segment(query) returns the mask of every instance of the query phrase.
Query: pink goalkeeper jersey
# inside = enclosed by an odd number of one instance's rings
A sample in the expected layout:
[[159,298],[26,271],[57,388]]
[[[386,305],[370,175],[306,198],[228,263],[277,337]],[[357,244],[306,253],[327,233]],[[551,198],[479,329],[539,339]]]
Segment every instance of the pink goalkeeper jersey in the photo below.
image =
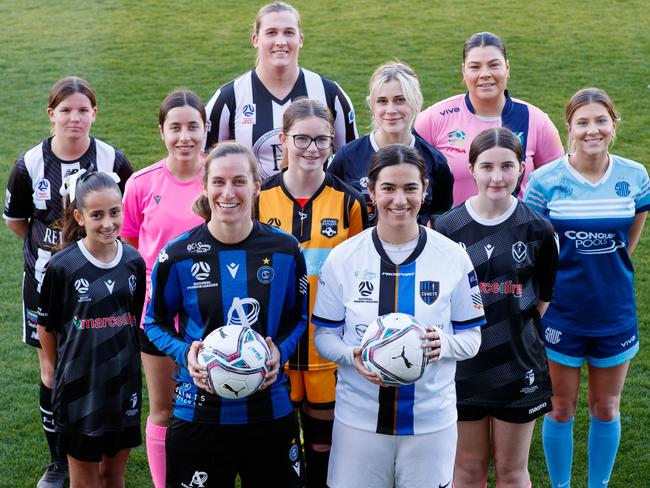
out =
[[169,241],[186,231],[205,221],[192,212],[192,205],[202,190],[203,169],[194,179],[187,181],[178,181],[167,168],[164,159],[133,174],[126,184],[124,196],[124,220],[120,234],[123,238],[138,238],[138,249],[145,261],[147,280],[147,302],[149,298],[149,289],[151,272],[159,252]]
[[477,189],[468,168],[469,160],[469,149],[472,141],[482,131],[489,128],[504,126],[508,128],[516,134],[522,143],[525,156],[525,173],[519,189],[522,196],[530,174],[534,169],[562,157],[564,153],[561,140],[557,130],[547,114],[531,104],[510,97],[506,90],[506,103],[500,117],[481,117],[476,115],[468,94],[456,95],[433,105],[418,115],[414,125],[415,129],[423,138],[446,156],[454,176],[453,203],[455,207],[477,193]]

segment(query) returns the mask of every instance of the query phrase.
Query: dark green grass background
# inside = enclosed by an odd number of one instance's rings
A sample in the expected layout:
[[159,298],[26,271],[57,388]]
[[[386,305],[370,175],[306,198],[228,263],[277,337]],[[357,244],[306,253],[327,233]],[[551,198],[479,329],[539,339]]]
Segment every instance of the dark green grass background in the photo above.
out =
[[[426,106],[462,90],[460,68],[463,41],[473,32],[489,30],[502,36],[508,48],[511,66],[510,93],[538,105],[550,115],[565,139],[562,111],[567,98],[582,86],[595,85],[608,90],[623,115],[613,152],[647,164],[650,159],[649,123],[650,119],[650,17],[646,1],[539,2],[501,1],[331,1],[309,2],[301,0],[293,3],[302,13],[305,41],[300,64],[337,80],[354,102],[360,133],[368,131],[369,115],[365,102],[369,76],[378,64],[395,57],[414,66],[420,76]],[[69,0],[54,2],[0,0],[0,181],[4,185],[16,156],[48,135],[49,123],[45,112],[49,88],[59,78],[73,74],[87,79],[98,92],[98,117],[92,133],[125,151],[136,169],[152,163],[165,154],[155,122],[159,103],[170,90],[181,85],[193,89],[207,101],[218,87],[252,66],[256,54],[250,43],[251,25],[261,2],[118,0],[76,2]],[[38,413],[38,370],[34,351],[21,344],[20,280],[23,266],[20,242],[3,227],[0,231],[0,431],[0,487],[33,487],[48,459]],[[623,438],[610,486],[649,486],[650,456],[648,452],[648,395],[650,360],[644,338],[649,328],[650,249],[647,229],[633,258],[637,269],[637,297],[640,321],[641,351],[632,364],[622,401]],[[586,443],[588,418],[583,390],[575,430],[574,488],[586,486]],[[144,446],[133,451],[126,473],[128,487],[150,486]],[[548,486],[538,426],[531,449],[530,470],[535,486]],[[598,290],[575,290],[579,293],[607,297],[607,282]]]

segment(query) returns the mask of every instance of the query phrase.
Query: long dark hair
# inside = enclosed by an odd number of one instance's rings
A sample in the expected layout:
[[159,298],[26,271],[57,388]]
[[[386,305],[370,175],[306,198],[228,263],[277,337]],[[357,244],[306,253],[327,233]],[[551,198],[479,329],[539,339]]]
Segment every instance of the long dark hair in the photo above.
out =
[[118,185],[111,176],[105,173],[96,171],[91,171],[90,173],[82,175],[76,183],[75,194],[75,198],[71,203],[69,194],[64,197],[64,204],[65,208],[63,220],[63,238],[60,245],[60,249],[72,244],[86,236],[86,232],[84,227],[80,226],[74,217],[74,210],[81,212],[84,210],[87,196],[91,193],[97,191],[112,190],[117,192],[121,197],[121,192]]
[[382,169],[391,166],[401,164],[412,164],[418,169],[423,187],[426,185],[426,165],[422,157],[417,150],[412,147],[401,144],[390,144],[381,148],[372,155],[368,172],[367,181],[367,185],[370,190],[374,191],[378,176]]
[[507,128],[501,127],[497,127],[483,130],[475,137],[471,144],[469,152],[469,164],[473,167],[481,153],[486,151],[495,147],[499,147],[510,150],[514,153],[520,164],[524,161],[522,143],[512,131]]

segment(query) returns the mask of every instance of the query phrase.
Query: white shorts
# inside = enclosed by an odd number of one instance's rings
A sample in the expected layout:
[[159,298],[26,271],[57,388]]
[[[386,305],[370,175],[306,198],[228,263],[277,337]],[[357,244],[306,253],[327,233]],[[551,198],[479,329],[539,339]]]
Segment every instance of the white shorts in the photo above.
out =
[[333,430],[333,441],[329,460],[327,484],[332,488],[412,488],[451,487],[457,442],[457,428],[456,423],[441,431],[426,434],[412,435],[388,435],[365,431],[354,428],[335,420]]

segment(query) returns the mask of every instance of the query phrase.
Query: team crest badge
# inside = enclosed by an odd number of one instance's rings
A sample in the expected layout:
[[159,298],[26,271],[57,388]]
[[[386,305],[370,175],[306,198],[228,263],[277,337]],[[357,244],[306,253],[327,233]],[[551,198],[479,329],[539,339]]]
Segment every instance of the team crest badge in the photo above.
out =
[[439,281],[421,281],[419,291],[420,296],[424,303],[428,305],[432,305],[438,298],[439,294]]
[[274,276],[274,269],[270,265],[270,260],[267,258],[263,258],[263,265],[258,269],[257,274],[257,278],[260,283],[264,284],[268,284],[273,280]]
[[321,220],[321,234],[329,238],[335,237],[338,233],[338,219],[332,218],[325,218]]
[[526,260],[527,256],[527,248],[526,244],[521,241],[518,241],[512,245],[512,256],[516,263],[521,264]]

